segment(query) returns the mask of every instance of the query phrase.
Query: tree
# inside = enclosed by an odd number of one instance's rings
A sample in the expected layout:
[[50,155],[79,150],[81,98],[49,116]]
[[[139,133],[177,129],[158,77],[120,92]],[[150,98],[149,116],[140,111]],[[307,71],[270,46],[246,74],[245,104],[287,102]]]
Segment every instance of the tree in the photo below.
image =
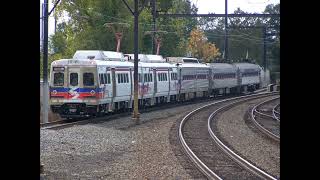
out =
[[[59,18],[62,14],[67,14],[70,18],[65,24],[61,25],[60,29],[57,34],[51,37],[52,51],[60,54],[65,58],[70,58],[76,50],[83,49],[83,50],[90,49],[115,50],[116,41],[113,33],[103,26],[107,22],[118,23],[116,22],[128,23],[131,25],[123,37],[120,51],[127,53],[132,53],[133,49],[133,17],[123,2],[116,0],[72,0],[68,1],[61,1],[55,12]],[[157,19],[157,30],[168,31],[169,33],[163,37],[160,52],[163,56],[180,56],[185,55],[186,51],[185,47],[187,40],[184,34],[189,34],[192,29],[196,26],[197,20],[193,18],[187,19],[182,19],[161,17]],[[152,31],[152,21],[151,6],[146,6],[141,13],[139,17],[139,52],[147,54],[152,53],[152,40],[150,35],[144,35],[144,31]],[[170,0],[160,0],[156,2],[157,4],[157,10],[163,13],[197,13],[197,8],[188,0],[175,0],[174,2]],[[133,0],[128,0],[129,5],[133,8]],[[138,4],[142,4],[146,0],[141,0]]]
[[196,58],[202,59],[206,62],[210,62],[215,58],[221,55],[218,48],[215,47],[215,44],[211,43],[207,41],[207,37],[205,36],[203,31],[197,28],[193,30],[192,30],[190,34],[188,48],[191,52],[193,57],[198,57]]

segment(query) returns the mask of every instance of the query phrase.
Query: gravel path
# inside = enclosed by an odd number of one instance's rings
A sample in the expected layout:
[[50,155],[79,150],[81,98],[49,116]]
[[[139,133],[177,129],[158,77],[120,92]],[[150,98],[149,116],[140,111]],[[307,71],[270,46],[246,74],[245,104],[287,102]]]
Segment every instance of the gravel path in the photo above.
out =
[[[173,140],[169,136],[177,120],[181,118],[194,108],[199,107],[210,102],[207,102],[177,107],[141,114],[141,124],[133,127],[133,123],[130,117],[121,118],[104,122],[86,124],[58,130],[41,130],[41,161],[44,165],[44,179],[195,179],[193,175],[189,175],[188,172],[195,173],[189,169],[184,169],[185,166],[180,165],[181,162],[187,162],[179,152],[176,144],[172,144]],[[188,168],[195,168],[191,166]]]
[[257,100],[253,100],[231,108],[225,112],[219,113],[215,120],[218,123],[214,123],[218,129],[219,133],[218,134],[223,140],[225,142],[230,146],[240,155],[259,167],[278,178],[280,177],[280,144],[265,138],[258,133],[251,127],[247,124],[249,116],[248,109],[256,104],[265,100],[270,99],[270,97],[266,98],[262,98]]

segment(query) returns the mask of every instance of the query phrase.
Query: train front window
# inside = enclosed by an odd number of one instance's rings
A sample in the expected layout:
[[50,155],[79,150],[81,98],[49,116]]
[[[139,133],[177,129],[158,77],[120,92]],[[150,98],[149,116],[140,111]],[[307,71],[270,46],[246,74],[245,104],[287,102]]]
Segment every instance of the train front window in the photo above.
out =
[[54,86],[63,86],[64,84],[64,73],[58,72],[59,73],[54,73]]
[[70,73],[70,85],[73,86],[77,86],[78,84],[78,73]]
[[83,85],[86,86],[94,86],[94,74],[92,73],[83,73]]

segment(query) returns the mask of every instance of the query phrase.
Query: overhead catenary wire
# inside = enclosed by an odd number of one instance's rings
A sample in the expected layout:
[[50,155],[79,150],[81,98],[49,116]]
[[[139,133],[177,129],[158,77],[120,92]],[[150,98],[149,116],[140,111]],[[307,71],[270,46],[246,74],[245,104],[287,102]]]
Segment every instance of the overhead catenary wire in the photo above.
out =
[[[118,20],[122,22],[127,22],[125,23],[133,24],[133,22],[127,19],[125,19],[117,17],[107,15],[103,15],[97,12],[95,12],[93,13],[100,14],[102,16],[111,18],[112,19]],[[162,27],[174,27],[177,25],[173,25],[165,24],[167,25],[161,24],[157,24],[158,28],[159,26]],[[151,23],[140,23],[138,24],[145,26],[143,27],[150,26],[152,27],[154,25]],[[64,18],[64,15],[58,15],[58,17],[62,17],[63,16]],[[218,20],[220,19],[216,18],[212,21]],[[81,8],[79,7],[77,8],[83,9],[85,8]],[[249,17],[244,17],[247,18],[251,18]]]
[[[233,29],[239,33],[239,35],[228,35],[228,37],[233,37],[233,40],[237,40],[236,38],[246,39],[248,40],[257,42],[257,44],[262,43],[264,42],[260,42],[264,40],[265,39],[256,36],[252,36],[252,35],[241,32],[239,30]],[[97,12],[93,12],[93,13],[98,14],[104,17],[108,17],[108,18],[116,20],[130,24],[133,24],[133,21],[130,21],[130,20],[118,17],[116,17],[108,15],[102,15],[102,14]],[[182,32],[178,33],[176,32],[172,32],[168,31],[169,27],[174,27],[177,25],[163,24],[157,24],[158,27],[161,27],[161,30],[167,31],[171,34],[171,33],[188,35],[188,34]],[[145,31],[148,29],[148,26],[152,27],[153,25],[153,23],[151,23],[141,22],[140,25],[143,25],[144,29],[147,28]],[[204,32],[208,35],[212,37],[213,36],[225,36],[223,35],[216,34],[209,32]],[[214,31],[222,32],[222,30],[214,29]],[[214,18],[213,21],[218,20],[220,19],[218,18]],[[84,10],[88,10],[80,7],[76,7]],[[60,17],[65,16],[61,14],[57,16]],[[268,44],[272,44],[273,43],[267,42]]]

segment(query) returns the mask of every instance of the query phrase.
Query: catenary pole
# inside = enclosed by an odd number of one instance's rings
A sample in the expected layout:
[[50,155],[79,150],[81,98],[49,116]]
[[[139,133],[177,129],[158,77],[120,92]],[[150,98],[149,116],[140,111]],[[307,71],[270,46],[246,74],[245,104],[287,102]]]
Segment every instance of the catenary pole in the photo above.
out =
[[134,120],[136,124],[139,124],[140,122],[139,116],[140,116],[138,109],[138,50],[139,52],[138,45],[138,20],[140,12],[141,12],[146,4],[147,3],[150,1],[146,0],[139,11],[139,8],[138,10],[139,5],[138,0],[134,0],[134,11],[132,10],[126,1],[127,0],[122,0],[123,2],[131,13],[134,15],[134,106],[132,119]]
[[42,112],[43,118],[43,122],[46,123],[48,122],[48,80],[48,0],[44,0],[43,19],[42,18],[43,22],[43,114]]
[[156,28],[156,0],[151,0],[152,4],[152,8],[153,22],[153,29],[152,44],[152,53],[155,54],[155,48],[156,50],[155,41],[154,43],[156,32],[155,34]]
[[140,122],[139,118],[138,103],[138,20],[139,16],[138,5],[138,0],[134,0],[134,110],[132,119],[134,120],[136,124],[139,124]]
[[224,48],[225,54],[225,59],[228,63],[228,15],[227,4],[227,0],[225,0],[225,44]]

